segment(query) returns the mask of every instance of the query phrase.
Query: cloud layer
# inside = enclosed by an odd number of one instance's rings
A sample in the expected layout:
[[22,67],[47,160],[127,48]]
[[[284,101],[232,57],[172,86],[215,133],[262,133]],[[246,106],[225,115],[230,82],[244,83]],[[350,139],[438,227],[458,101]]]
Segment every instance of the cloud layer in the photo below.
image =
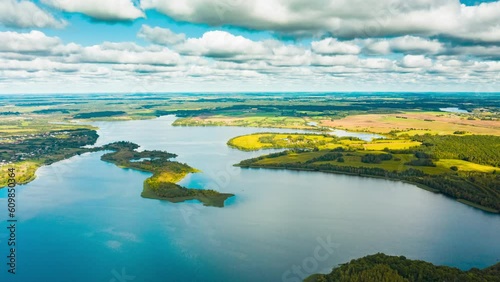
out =
[[[340,85],[375,89],[389,85],[432,88],[436,85],[493,91],[500,86],[500,1],[465,6],[457,0],[338,0],[257,0],[253,1],[233,0],[174,0],[117,0],[103,1],[41,0],[38,4],[25,0],[3,0],[0,4],[0,25],[9,29],[0,33],[0,85],[12,88],[44,84],[49,89],[63,85],[86,85],[91,89],[106,86],[124,89],[159,91],[172,84],[182,87],[214,85],[220,89],[225,82],[239,89],[243,85],[252,90],[257,84],[264,88],[273,84],[277,90],[289,85],[291,89],[331,90]],[[209,31],[197,36],[174,32],[170,29],[146,24],[130,30],[137,38],[128,42],[103,42],[89,46],[78,42],[67,42],[49,33],[30,29],[63,28],[71,23],[60,19],[64,13],[80,13],[94,20],[110,22],[128,22],[146,17],[146,10],[155,10],[175,20],[212,26]],[[243,36],[244,32],[233,27],[265,32],[275,39],[258,40]]]
[[485,3],[475,6],[465,6],[457,0],[420,0],[416,1],[396,0],[342,0],[338,1],[324,0],[257,0],[253,1],[233,0],[212,1],[208,0],[181,0],[177,1],[161,0],[143,0],[140,5],[144,9],[154,9],[177,20],[207,24],[214,26],[230,25],[257,30],[268,30],[280,33],[301,36],[323,36],[327,34],[335,37],[346,38],[359,38],[408,35],[441,36],[471,41],[492,42],[500,43],[500,2]]
[[66,25],[65,21],[55,19],[51,14],[29,1],[7,0],[2,0],[0,3],[0,25],[17,28],[42,28],[51,27],[60,28]]
[[134,6],[134,4],[129,0],[108,0],[104,1],[100,0],[87,0],[83,1],[65,0],[42,0],[43,3],[66,12],[74,12],[81,13],[97,20],[110,21],[124,21],[137,19],[145,16],[143,11]]

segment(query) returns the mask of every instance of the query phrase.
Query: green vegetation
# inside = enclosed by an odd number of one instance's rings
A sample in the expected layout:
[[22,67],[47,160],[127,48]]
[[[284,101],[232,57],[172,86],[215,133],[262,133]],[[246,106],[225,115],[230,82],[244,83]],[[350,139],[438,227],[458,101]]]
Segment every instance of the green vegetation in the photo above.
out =
[[182,118],[175,121],[173,125],[176,126],[238,126],[243,127],[282,128],[305,129],[316,129],[316,127],[309,124],[309,119],[302,117],[296,117],[284,116],[284,117],[272,115],[273,116],[268,116],[264,113],[256,112],[254,113],[247,113],[245,117],[238,116],[234,117],[221,115],[217,115],[213,116],[200,118],[196,117],[192,118]]
[[[351,147],[340,146],[333,150],[303,149],[297,149],[269,155],[242,161],[237,165],[243,167],[278,168],[286,169],[319,171],[363,176],[387,178],[415,184],[420,187],[434,192],[438,192],[485,211],[496,213],[500,212],[500,175],[498,167],[478,164],[471,161],[495,163],[495,152],[487,155],[488,150],[493,151],[499,143],[490,144],[491,136],[452,136],[451,140],[446,136],[415,136],[423,145],[404,150],[392,150],[387,148],[383,151],[371,151],[370,153]],[[473,138],[476,142],[485,144],[481,149],[473,148],[471,152],[479,152],[483,158],[473,158],[470,152],[466,151],[464,156],[468,156],[469,161],[456,159],[440,159],[435,156],[443,155],[447,157],[453,157],[453,155],[445,154],[454,148],[461,148],[462,144]],[[455,155],[462,156],[460,151]],[[467,138],[467,140],[460,140],[460,138]]]
[[[445,93],[405,93],[403,97],[400,93],[278,93],[244,94],[151,94],[137,93],[117,96],[112,94],[82,95],[1,95],[0,104],[0,143],[4,148],[2,155],[10,165],[18,165],[28,172],[21,178],[27,181],[33,178],[36,167],[82,152],[88,149],[67,147],[74,137],[65,133],[59,134],[50,140],[59,143],[54,147],[38,142],[29,147],[16,142],[52,132],[84,129],[95,130],[91,126],[73,123],[74,118],[93,120],[117,120],[146,119],[169,114],[181,117],[173,125],[195,126],[246,126],[313,129],[321,132],[315,136],[292,134],[251,136],[233,141],[235,147],[248,150],[267,148],[306,149],[311,152],[299,152],[275,158],[286,164],[306,163],[311,166],[330,165],[345,167],[380,169],[389,172],[398,179],[409,181],[396,175],[410,169],[423,172],[426,179],[458,179],[468,189],[454,193],[452,189],[461,190],[463,186],[452,188],[443,187],[435,189],[467,202],[477,204],[489,202],[484,199],[499,192],[488,184],[495,180],[482,175],[495,175],[498,165],[498,137],[489,136],[485,139],[477,139],[476,135],[489,135],[500,136],[499,116],[499,94],[487,94],[477,95],[464,93],[459,96]],[[385,134],[390,138],[367,142],[351,138],[344,139],[321,134],[333,128]],[[47,148],[50,152],[44,156],[18,155],[13,160],[9,148],[24,147],[26,154],[41,152]],[[469,113],[455,113],[443,112],[438,109],[453,107],[464,109]],[[365,154],[392,154],[392,160],[383,160],[377,157],[366,157]],[[339,147],[343,148],[342,157],[335,153],[322,156]],[[273,166],[273,158],[259,161],[265,165]],[[426,158],[416,157],[416,147],[420,152],[428,154]],[[484,195],[474,199],[472,187]],[[427,133],[453,136],[447,137],[426,136]],[[480,176],[471,176],[467,174],[476,172]],[[444,181],[447,186],[457,184]]]
[[98,118],[109,117],[125,115],[127,113],[123,111],[102,111],[100,112],[80,113],[74,116],[75,119],[85,119]]
[[444,136],[428,135],[416,136],[412,138],[415,141],[422,142],[424,146],[421,147],[422,152],[430,154],[435,158],[444,159],[457,159],[479,164],[500,167],[500,136],[486,136],[482,135],[456,136],[450,135]]
[[410,260],[402,256],[390,256],[380,253],[353,260],[348,263],[343,264],[336,268],[329,274],[319,274],[313,275],[304,280],[306,282],[358,282],[365,281],[412,282],[443,281],[477,282],[482,281],[500,281],[500,263],[482,270],[474,268],[468,271],[463,271],[457,268],[442,266],[436,266],[427,262],[416,260]]
[[153,176],[146,180],[142,197],[166,200],[173,202],[179,202],[196,199],[208,206],[224,207],[224,200],[234,195],[230,194],[223,194],[210,190],[197,190],[184,188],[174,183],[181,180],[189,173],[194,173],[198,171],[186,165],[168,160],[177,156],[175,154],[159,151],[148,151],[138,152],[134,150],[139,147],[135,144],[124,142],[120,142],[94,148],[86,148],[82,146],[93,145],[96,141],[98,136],[95,130],[83,129],[52,131],[47,133],[5,137],[1,139],[0,148],[1,163],[0,168],[0,187],[6,187],[8,179],[7,169],[16,168],[16,180],[18,184],[25,184],[35,179],[35,173],[38,168],[79,154],[104,150],[111,150],[116,152],[103,155],[102,160],[116,164],[117,166],[152,172]]
[[46,165],[84,153],[97,150],[97,149],[82,148],[82,146],[93,145],[96,141],[98,136],[95,130],[83,129],[74,129],[70,130],[54,131],[46,133],[4,137],[0,139],[0,166],[2,173],[0,176],[0,187],[7,186],[7,173],[3,172],[12,167],[16,168],[17,182],[20,184],[28,183],[34,179],[36,170],[42,165]]
[[197,173],[199,171],[187,165],[169,160],[177,155],[166,152],[158,151],[145,151],[137,152],[138,145],[128,142],[118,142],[104,146],[103,150],[111,150],[115,152],[106,154],[101,157],[102,160],[113,163],[120,167],[129,168],[153,173],[153,176],[145,180],[143,190],[141,196],[147,198],[165,200],[175,203],[191,200],[198,200],[206,206],[223,207],[226,199],[235,195],[231,194],[225,194],[212,190],[205,190],[189,189],[176,184],[176,182],[181,181],[188,173]]
[[256,133],[258,134],[253,134],[236,137],[228,141],[229,146],[245,151],[252,151],[264,149],[298,148],[319,149],[332,149],[338,147],[344,147],[353,146],[360,148],[365,142],[357,138],[349,137],[338,137],[326,134],[292,134],[270,133]]
[[418,141],[411,140],[401,137],[397,139],[376,139],[370,142],[364,141],[355,137],[339,137],[325,133],[321,134],[296,134],[274,133],[258,133],[235,137],[228,141],[228,145],[234,148],[245,151],[254,151],[264,149],[292,149],[296,148],[322,150],[332,149],[340,147],[348,149],[355,149],[373,151],[380,151],[385,149],[398,150],[410,149],[421,145],[422,143]]
[[0,133],[1,143],[7,137],[11,137],[20,138],[24,136],[31,137],[29,136],[36,135],[47,134],[51,132],[68,130],[89,129],[97,129],[93,127],[88,125],[64,123],[53,123],[59,120],[55,119],[51,119],[50,117],[44,115],[44,116],[34,118],[22,117],[16,117],[0,118]]

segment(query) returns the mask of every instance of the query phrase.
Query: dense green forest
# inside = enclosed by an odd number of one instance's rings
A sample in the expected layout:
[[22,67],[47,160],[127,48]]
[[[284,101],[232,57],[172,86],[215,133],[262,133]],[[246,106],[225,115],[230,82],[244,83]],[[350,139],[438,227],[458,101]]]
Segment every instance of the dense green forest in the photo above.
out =
[[442,136],[438,135],[428,135],[416,136],[412,137],[413,140],[422,142],[422,145],[419,149],[431,155],[435,158],[444,159],[458,159],[468,161],[475,163],[500,167],[500,136],[494,136],[480,135],[460,136],[446,135]]
[[74,118],[77,119],[88,119],[95,118],[110,117],[124,115],[127,113],[123,111],[102,111],[100,112],[80,113],[75,115]]
[[482,270],[474,268],[468,271],[463,271],[457,268],[442,266],[436,266],[428,262],[416,260],[410,260],[402,256],[390,256],[379,253],[350,261],[350,262],[341,265],[330,273],[325,275],[321,274],[314,275],[304,280],[307,282],[397,282],[428,282],[433,281],[437,282],[452,281],[467,282],[500,281],[500,263]]

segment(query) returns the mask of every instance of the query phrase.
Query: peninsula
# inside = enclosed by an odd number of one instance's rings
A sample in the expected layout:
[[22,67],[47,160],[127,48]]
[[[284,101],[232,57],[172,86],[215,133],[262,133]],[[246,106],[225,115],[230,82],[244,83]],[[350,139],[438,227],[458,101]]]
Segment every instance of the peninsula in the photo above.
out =
[[174,203],[182,202],[190,200],[197,200],[201,202],[206,206],[220,207],[224,207],[225,200],[235,195],[232,194],[220,193],[213,190],[203,190],[186,188],[176,184],[190,173],[196,173],[200,171],[180,162],[177,162],[169,160],[178,156],[171,153],[160,151],[135,151],[139,146],[133,143],[121,141],[103,146],[103,150],[110,150],[115,152],[105,154],[100,158],[104,161],[112,163],[123,168],[129,168],[154,173],[151,177],[145,180],[143,190],[141,196],[145,198],[164,200]]

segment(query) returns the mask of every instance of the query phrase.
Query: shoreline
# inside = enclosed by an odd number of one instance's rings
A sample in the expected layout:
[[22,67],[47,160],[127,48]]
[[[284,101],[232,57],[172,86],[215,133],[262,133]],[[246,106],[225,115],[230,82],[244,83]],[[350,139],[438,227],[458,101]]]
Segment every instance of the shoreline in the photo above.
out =
[[480,210],[492,214],[500,214],[500,211],[494,210],[494,209],[476,204],[463,199],[459,199],[451,197],[441,193],[437,190],[422,184],[400,179],[394,178],[390,178],[378,176],[374,176],[363,174],[349,173],[345,172],[310,169],[291,168],[281,167],[265,166],[261,166],[243,165],[235,164],[234,166],[242,168],[259,169],[287,170],[297,171],[312,172],[318,172],[335,174],[342,175],[362,177],[369,178],[381,179],[413,185],[421,189],[437,194],[441,194],[450,199],[453,199],[458,202],[463,204]]

